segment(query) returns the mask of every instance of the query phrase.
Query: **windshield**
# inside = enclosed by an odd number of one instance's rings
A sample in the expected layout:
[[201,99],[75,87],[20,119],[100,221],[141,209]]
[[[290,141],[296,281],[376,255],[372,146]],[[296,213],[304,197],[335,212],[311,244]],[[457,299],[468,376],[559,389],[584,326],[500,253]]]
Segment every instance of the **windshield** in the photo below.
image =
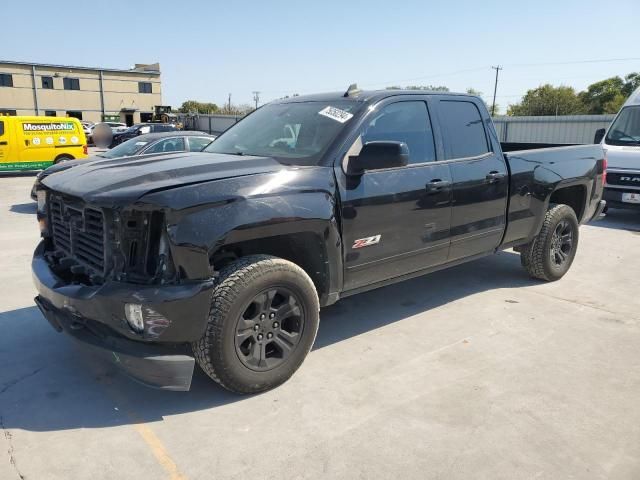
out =
[[134,138],[124,142],[109,150],[104,152],[97,155],[103,158],[115,158],[134,155],[147,145],[148,145],[150,141],[142,140],[139,138]]
[[316,165],[342,129],[362,107],[361,103],[350,101],[335,101],[330,103],[322,102],[307,102],[265,105],[225,132],[206,148],[205,152],[241,155],[266,156],[276,158],[284,163],[296,165]]
[[623,109],[610,127],[606,138],[605,143],[611,145],[640,145],[640,106],[630,106]]

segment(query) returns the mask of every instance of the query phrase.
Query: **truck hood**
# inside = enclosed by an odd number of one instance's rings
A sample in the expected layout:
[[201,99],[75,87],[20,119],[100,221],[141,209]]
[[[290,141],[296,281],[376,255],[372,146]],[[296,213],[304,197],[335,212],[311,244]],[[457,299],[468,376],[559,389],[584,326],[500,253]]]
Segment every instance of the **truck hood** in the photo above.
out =
[[614,168],[640,170],[640,146],[621,146],[603,145],[606,151],[608,168]]
[[51,190],[83,199],[87,203],[108,207],[130,205],[146,194],[189,184],[196,184],[215,180],[274,172],[287,168],[273,158],[206,153],[181,153],[173,155],[144,156],[144,158],[130,157],[99,160],[83,163],[45,178],[41,182]]

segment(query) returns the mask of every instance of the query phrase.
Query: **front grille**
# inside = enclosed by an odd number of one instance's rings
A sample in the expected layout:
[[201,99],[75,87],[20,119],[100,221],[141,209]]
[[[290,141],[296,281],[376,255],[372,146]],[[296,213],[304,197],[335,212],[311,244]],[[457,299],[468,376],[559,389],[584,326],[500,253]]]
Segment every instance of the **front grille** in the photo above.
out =
[[607,184],[615,185],[630,186],[634,186],[640,188],[640,173],[621,173],[607,172]]
[[60,253],[66,258],[91,270],[87,273],[103,273],[105,268],[105,239],[104,216],[101,210],[85,206],[80,202],[66,201],[61,197],[52,195],[50,199],[50,208],[53,243],[56,251]]

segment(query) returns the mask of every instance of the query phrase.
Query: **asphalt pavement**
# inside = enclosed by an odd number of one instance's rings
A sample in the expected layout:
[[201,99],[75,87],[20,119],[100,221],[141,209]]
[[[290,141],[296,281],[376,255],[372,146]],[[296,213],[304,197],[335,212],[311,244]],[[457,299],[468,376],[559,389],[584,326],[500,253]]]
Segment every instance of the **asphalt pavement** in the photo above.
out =
[[29,260],[39,239],[34,204],[28,197],[33,175],[0,175],[0,480],[93,479],[378,479],[512,479],[517,478],[640,479],[640,254],[640,213],[612,209],[605,220],[582,227],[578,255],[570,272],[559,282],[548,284],[528,279],[515,252],[507,251],[478,261],[343,300],[321,312],[321,325],[315,347],[295,377],[275,390],[256,396],[237,396],[222,390],[198,370],[190,392],[163,392],[140,386],[97,363],[69,338],[54,331],[35,307]]

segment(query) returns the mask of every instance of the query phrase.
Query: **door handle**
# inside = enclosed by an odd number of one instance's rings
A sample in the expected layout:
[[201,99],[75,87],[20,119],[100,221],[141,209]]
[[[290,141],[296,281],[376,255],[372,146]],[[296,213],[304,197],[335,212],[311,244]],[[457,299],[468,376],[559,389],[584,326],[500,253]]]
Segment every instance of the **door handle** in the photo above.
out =
[[491,171],[485,177],[489,184],[490,183],[495,183],[506,176],[506,174],[501,172],[495,171]]
[[427,192],[437,192],[442,190],[450,186],[452,182],[445,180],[437,179],[433,179],[428,183],[426,184],[426,188]]
[[6,141],[0,141],[0,145],[8,145],[8,142]]

